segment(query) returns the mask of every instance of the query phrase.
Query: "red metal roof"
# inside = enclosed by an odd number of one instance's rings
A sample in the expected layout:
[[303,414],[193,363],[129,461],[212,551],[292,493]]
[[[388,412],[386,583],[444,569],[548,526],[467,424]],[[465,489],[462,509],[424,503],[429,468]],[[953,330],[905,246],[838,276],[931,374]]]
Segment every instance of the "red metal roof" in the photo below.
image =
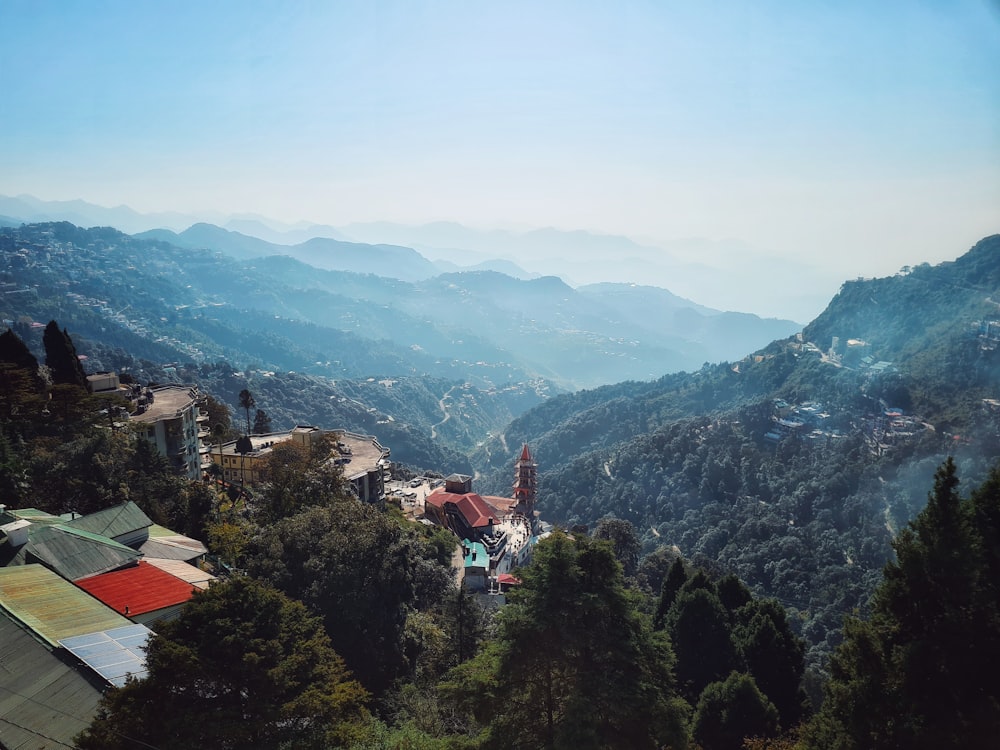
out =
[[528,444],[524,442],[520,459],[522,461],[530,461],[532,460]]
[[91,577],[75,582],[78,586],[120,613],[124,613],[127,606],[129,615],[137,615],[165,608],[185,602],[192,597],[194,589],[192,585],[141,560],[136,566]]
[[477,493],[469,493],[461,496],[460,500],[456,504],[458,509],[471,528],[478,528],[488,526],[491,522],[499,525],[499,521],[494,513],[487,503]]
[[437,491],[426,496],[425,503],[443,509],[449,503],[453,504],[471,528],[487,527],[491,521],[495,524],[499,524],[499,520],[491,507],[476,493],[457,494],[444,491]]
[[508,573],[503,573],[498,576],[497,580],[499,584],[510,585],[517,585],[521,584],[521,580]]
[[462,497],[453,493],[449,493],[441,489],[436,489],[425,497],[425,505],[429,504],[437,508],[443,509],[445,502],[450,501],[455,502],[456,499]]

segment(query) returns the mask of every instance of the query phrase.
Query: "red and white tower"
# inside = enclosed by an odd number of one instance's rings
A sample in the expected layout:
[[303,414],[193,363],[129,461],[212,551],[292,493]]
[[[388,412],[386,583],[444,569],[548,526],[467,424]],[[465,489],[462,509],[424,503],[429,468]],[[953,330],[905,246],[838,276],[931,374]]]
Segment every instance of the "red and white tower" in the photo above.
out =
[[515,480],[513,486],[513,497],[517,502],[514,510],[524,515],[534,527],[535,520],[535,506],[537,487],[537,466],[532,457],[528,445],[524,443],[519,459],[515,462]]

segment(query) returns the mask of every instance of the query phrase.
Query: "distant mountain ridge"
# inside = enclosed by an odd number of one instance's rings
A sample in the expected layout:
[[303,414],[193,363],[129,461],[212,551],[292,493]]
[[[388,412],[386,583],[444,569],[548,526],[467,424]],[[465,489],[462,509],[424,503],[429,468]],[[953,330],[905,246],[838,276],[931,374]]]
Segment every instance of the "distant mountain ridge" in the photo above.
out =
[[[178,234],[196,224],[208,223],[277,245],[294,246],[316,237],[373,245],[394,245],[416,249],[442,272],[461,270],[497,270],[522,279],[554,274],[574,286],[610,281],[660,286],[718,309],[751,311],[760,315],[804,321],[813,318],[839,286],[840,278],[833,278],[804,261],[776,260],[765,251],[740,240],[695,238],[640,242],[625,236],[549,228],[516,230],[477,230],[451,221],[408,226],[389,222],[359,223],[340,227],[304,222],[290,224],[255,215],[184,214],[173,212],[142,214],[126,206],[108,208],[81,201],[44,201],[23,194],[15,198],[0,196],[0,216],[7,216],[10,224],[66,220],[83,227],[111,226],[135,234],[164,228]],[[766,270],[777,261],[783,266],[780,275]]]
[[319,237],[313,237],[295,245],[281,245],[207,223],[196,223],[179,234],[168,230],[152,230],[136,234],[139,239],[156,239],[189,249],[219,251],[240,260],[277,255],[285,255],[320,269],[346,271],[356,273],[373,273],[373,269],[387,269],[393,277],[403,280],[415,280],[432,277],[440,271],[412,248],[390,245],[373,245]]
[[[491,270],[434,275],[430,264],[411,248],[362,245],[318,238],[290,249],[207,224],[195,225],[179,235],[160,230],[133,239],[108,228],[84,230],[68,224],[44,224],[8,230],[10,239],[25,237],[44,247],[53,233],[74,245],[114,248],[122,266],[135,266],[132,281],[115,290],[106,289],[109,278],[96,278],[77,292],[87,298],[111,300],[116,309],[137,309],[129,289],[160,290],[159,310],[150,309],[141,327],[152,331],[180,324],[191,348],[203,357],[223,355],[234,362],[256,361],[270,369],[292,369],[338,377],[345,373],[344,336],[359,343],[346,349],[371,353],[348,368],[353,376],[364,374],[360,362],[383,362],[372,373],[380,376],[421,373],[441,375],[450,370],[475,380],[474,372],[492,372],[491,381],[499,386],[511,378],[543,377],[566,389],[630,379],[652,379],[665,372],[696,368],[708,361],[737,358],[753,348],[800,328],[792,321],[763,321],[753,316],[741,330],[730,324],[726,315],[705,315],[706,310],[664,291],[654,304],[652,290],[622,287],[604,303],[600,290],[577,291],[554,276],[524,281]],[[76,291],[84,276],[72,270],[66,281]],[[234,260],[229,252],[244,256],[275,251],[282,253]],[[623,301],[633,294],[643,294],[642,302],[630,305]],[[291,252],[316,260],[310,264],[292,257]],[[160,338],[183,338],[164,329]],[[638,326],[640,307],[648,321]]]

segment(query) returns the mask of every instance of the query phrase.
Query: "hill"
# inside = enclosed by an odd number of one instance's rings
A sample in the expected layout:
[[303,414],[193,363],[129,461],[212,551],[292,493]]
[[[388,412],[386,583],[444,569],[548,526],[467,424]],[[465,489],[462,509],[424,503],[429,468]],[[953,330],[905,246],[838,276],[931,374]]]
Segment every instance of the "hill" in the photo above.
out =
[[555,397],[522,415],[474,457],[487,491],[502,487],[507,479],[501,459],[506,446],[529,442],[542,468],[539,506],[544,516],[566,526],[593,525],[606,516],[627,519],[644,531],[645,550],[675,544],[684,555],[738,574],[759,593],[777,597],[796,612],[801,634],[810,642],[813,667],[820,666],[838,638],[842,616],[864,606],[890,552],[890,538],[922,507],[936,467],[949,455],[956,455],[964,480],[980,481],[1000,448],[996,397],[1000,396],[1000,355],[997,351],[996,297],[1000,296],[1000,236],[987,237],[955,262],[910,269],[892,278],[848,281],[821,316],[799,336],[778,340],[749,357],[647,382],[629,382]]
[[[66,320],[71,308],[101,329],[111,317],[116,328],[139,331],[148,342],[130,350],[140,355],[152,343],[166,343],[194,363],[224,359],[239,368],[248,363],[272,370],[293,370],[331,377],[426,375],[458,378],[498,387],[542,376],[568,389],[631,378],[649,379],[666,372],[695,367],[719,356],[742,356],[748,348],[766,343],[778,328],[786,334],[799,327],[790,321],[764,321],[749,315],[736,339],[717,326],[681,325],[662,318],[659,326],[637,326],[623,305],[600,305],[595,295],[578,292],[554,277],[522,281],[496,272],[445,274],[413,281],[393,277],[420,276],[430,265],[410,248],[359,245],[331,240],[312,240],[296,247],[305,256],[316,257],[315,263],[370,271],[328,270],[282,254],[235,260],[227,251],[242,256],[284,247],[203,224],[176,236],[162,230],[144,238],[128,237],[108,228],[80,229],[66,223],[29,225],[5,231],[11,283],[41,284],[50,299],[60,285],[74,295],[55,303],[55,317]],[[32,312],[14,305],[9,314]],[[215,252],[200,248],[216,244]]]

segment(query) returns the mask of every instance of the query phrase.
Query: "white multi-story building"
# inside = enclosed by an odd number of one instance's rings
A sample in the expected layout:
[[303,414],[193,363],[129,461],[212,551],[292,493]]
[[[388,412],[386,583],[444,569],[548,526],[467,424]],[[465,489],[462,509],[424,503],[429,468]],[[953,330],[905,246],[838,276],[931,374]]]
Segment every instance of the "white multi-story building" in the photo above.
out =
[[193,386],[167,385],[145,390],[139,401],[139,410],[131,416],[130,423],[137,427],[137,432],[155,445],[159,453],[167,458],[176,472],[191,479],[198,479],[211,460],[208,455],[209,450],[204,441],[210,436],[207,427],[208,415],[200,410],[200,404],[204,402],[204,396]]

